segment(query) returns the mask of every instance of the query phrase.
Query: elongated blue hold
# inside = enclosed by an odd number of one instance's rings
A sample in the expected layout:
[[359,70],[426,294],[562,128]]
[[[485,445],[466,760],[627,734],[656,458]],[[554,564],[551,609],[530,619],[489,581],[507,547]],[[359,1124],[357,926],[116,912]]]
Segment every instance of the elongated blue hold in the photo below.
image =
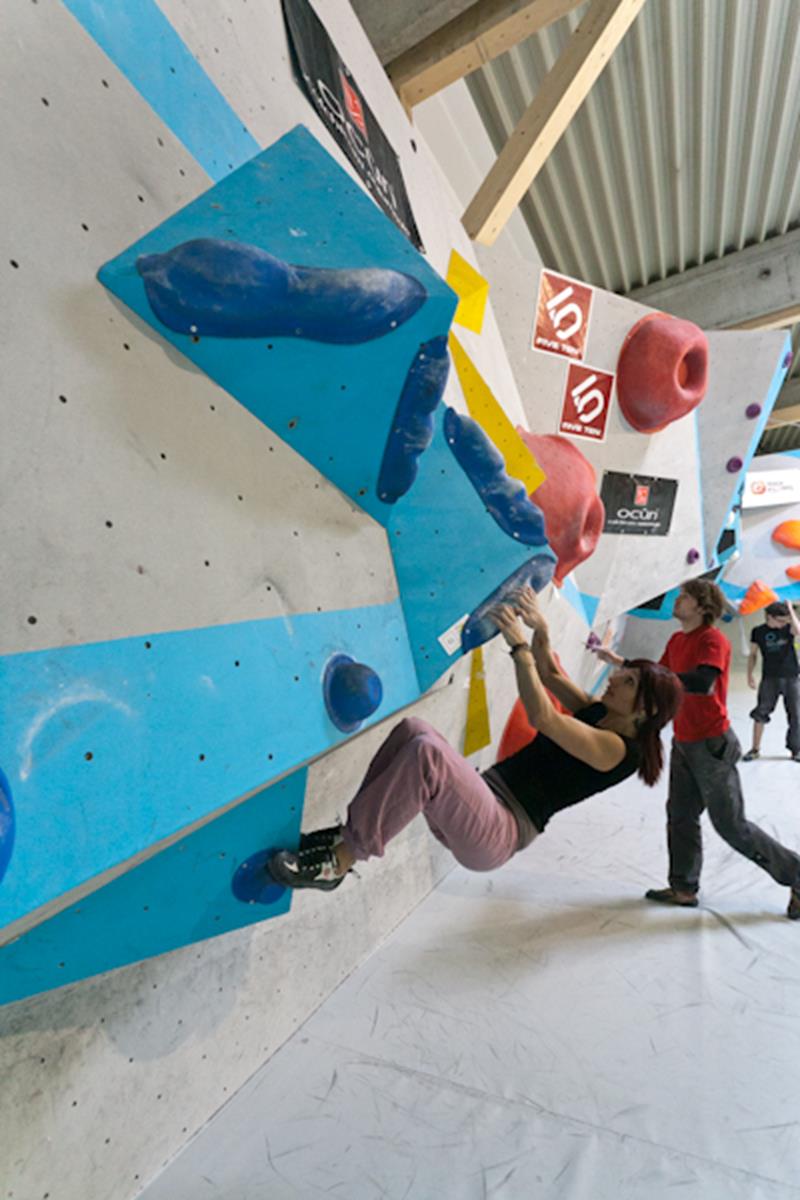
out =
[[293,337],[328,343],[357,344],[387,335],[408,320],[423,305],[428,292],[415,277],[387,268],[338,269],[295,266],[275,257],[257,246],[211,238],[201,238],[181,243],[165,253],[139,256],[136,265],[155,316],[174,333],[232,338]]
[[448,445],[490,514],[504,532],[524,545],[544,546],[547,542],[543,513],[529,497],[523,484],[506,473],[504,461],[476,421],[449,408],[445,414],[444,431]]
[[417,476],[419,459],[431,442],[434,431],[433,415],[441,399],[449,373],[449,360],[446,335],[440,335],[422,344],[408,371],[395,412],[385,448],[377,484],[377,498],[391,505],[409,491]]
[[505,603],[513,593],[525,586],[531,586],[535,592],[541,591],[552,578],[556,564],[555,558],[550,554],[540,554],[531,558],[509,576],[483,601],[473,611],[462,629],[461,638],[462,649],[465,653],[492,639],[498,632],[497,625],[485,614],[496,605]]

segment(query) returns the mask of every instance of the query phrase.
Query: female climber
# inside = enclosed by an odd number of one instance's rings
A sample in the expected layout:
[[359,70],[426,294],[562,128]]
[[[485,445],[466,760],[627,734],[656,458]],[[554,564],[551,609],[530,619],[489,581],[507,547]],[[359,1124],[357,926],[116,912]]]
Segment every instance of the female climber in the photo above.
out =
[[[552,815],[618,783],[637,772],[646,784],[653,785],[661,773],[663,758],[660,730],[675,716],[683,693],[676,674],[648,660],[638,659],[613,672],[599,701],[578,687],[561,672],[551,651],[548,628],[533,591],[526,587],[490,614],[509,647],[523,707],[538,735],[528,746],[490,768],[481,776],[428,722],[410,717],[397,724],[377,752],[349,808],[345,824],[302,834],[298,851],[279,850],[270,857],[267,867],[275,880],[288,887],[331,890],[339,886],[354,863],[383,854],[387,843],[421,812],[435,837],[468,869],[484,872],[501,866],[542,832]],[[572,715],[556,711],[547,689]],[[534,632],[529,644],[522,622]]]

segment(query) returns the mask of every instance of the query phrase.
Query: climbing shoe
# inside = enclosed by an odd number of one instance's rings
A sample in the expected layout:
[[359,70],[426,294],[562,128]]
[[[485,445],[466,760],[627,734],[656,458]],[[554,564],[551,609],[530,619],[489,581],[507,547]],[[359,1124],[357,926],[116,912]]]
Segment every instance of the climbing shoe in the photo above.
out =
[[315,830],[300,834],[299,847],[300,851],[316,848],[331,850],[342,841],[342,825],[339,823],[333,826]]
[[683,907],[698,907],[698,899],[696,895],[677,891],[670,887],[662,889],[650,889],[645,894],[645,898],[652,901],[660,903]]
[[742,761],[747,762],[752,761],[760,757],[760,751],[756,749],[750,749],[743,756]]
[[800,888],[793,888],[791,891],[790,899],[786,915],[790,920],[800,920]]
[[343,881],[345,875],[338,874],[338,865],[333,849],[322,846],[312,846],[295,851],[281,850],[272,855],[267,864],[269,872],[276,881],[286,887],[298,889],[303,888],[314,888],[326,891],[335,890]]

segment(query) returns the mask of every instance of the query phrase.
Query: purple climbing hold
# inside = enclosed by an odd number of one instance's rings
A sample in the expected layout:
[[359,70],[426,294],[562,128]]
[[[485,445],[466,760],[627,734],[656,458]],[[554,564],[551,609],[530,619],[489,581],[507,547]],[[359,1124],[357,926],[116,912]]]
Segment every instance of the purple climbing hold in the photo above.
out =
[[737,473],[743,468],[743,460],[737,456],[733,456],[726,462],[726,470],[730,473]]
[[687,554],[687,562],[690,564],[696,563],[700,557],[700,552],[695,548],[691,548]]
[[745,410],[745,414],[748,419],[754,419],[760,415],[762,408],[760,404],[756,403],[750,403]]
[[784,369],[788,369],[791,365],[793,360],[793,352],[788,350],[783,360],[782,365]]

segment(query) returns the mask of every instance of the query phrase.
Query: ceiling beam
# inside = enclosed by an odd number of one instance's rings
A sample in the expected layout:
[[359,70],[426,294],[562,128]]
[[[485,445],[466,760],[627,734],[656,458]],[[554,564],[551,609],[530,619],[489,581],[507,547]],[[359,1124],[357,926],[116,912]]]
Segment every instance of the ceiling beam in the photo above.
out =
[[800,229],[692,269],[653,285],[629,292],[629,298],[695,322],[704,328],[770,329],[785,328],[800,320]]
[[407,110],[472,72],[582,4],[585,0],[478,0],[470,8],[386,65],[386,70],[400,98]]
[[766,423],[766,431],[789,425],[800,424],[800,377],[796,377],[789,380],[783,387],[780,393],[781,407],[773,409]]
[[462,217],[462,223],[471,238],[485,245],[492,245],[540,170],[643,5],[645,0],[592,0],[587,12],[559,58],[542,83],[536,96],[516,126],[492,168]]

